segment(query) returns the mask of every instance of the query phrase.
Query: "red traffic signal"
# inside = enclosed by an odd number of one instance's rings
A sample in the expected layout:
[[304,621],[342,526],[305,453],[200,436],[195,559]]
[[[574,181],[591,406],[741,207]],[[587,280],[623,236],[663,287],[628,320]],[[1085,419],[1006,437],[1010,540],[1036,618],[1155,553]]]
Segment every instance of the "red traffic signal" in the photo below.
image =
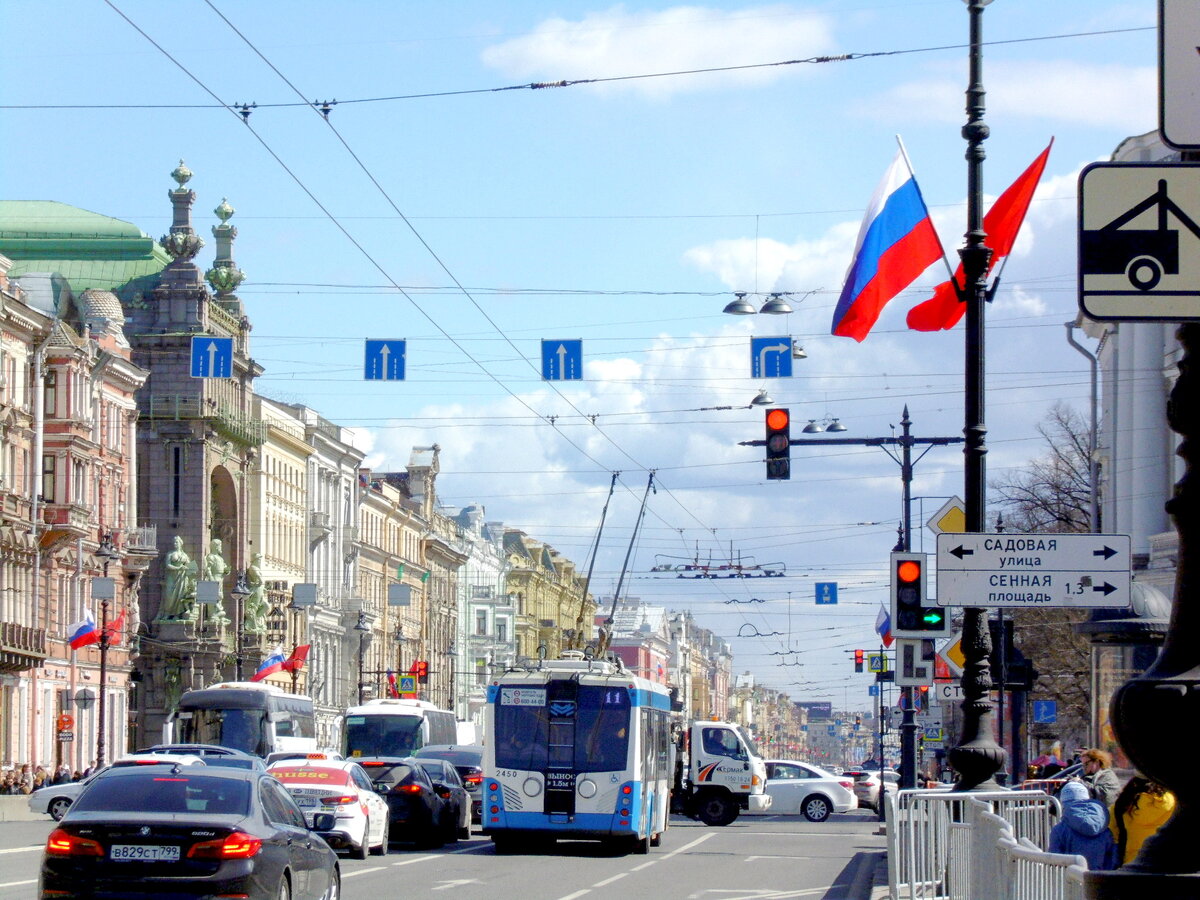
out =
[[854,664],[856,673],[860,673],[864,671],[864,660],[865,652],[861,649],[856,649],[854,652]]
[[790,480],[790,411],[785,408],[773,408],[766,411],[765,418],[766,474],[767,480]]
[[419,660],[414,663],[414,673],[420,683],[427,683],[429,670],[428,662],[424,660]]

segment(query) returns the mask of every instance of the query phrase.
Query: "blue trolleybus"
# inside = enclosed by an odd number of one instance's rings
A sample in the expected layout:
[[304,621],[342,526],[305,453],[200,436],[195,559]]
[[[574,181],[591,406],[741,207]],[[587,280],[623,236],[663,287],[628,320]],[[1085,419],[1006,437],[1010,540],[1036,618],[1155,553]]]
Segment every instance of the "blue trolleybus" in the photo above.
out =
[[667,826],[674,765],[669,696],[666,687],[628,673],[618,662],[575,658],[543,662],[527,669],[511,670],[494,679],[488,687],[485,728],[483,832],[491,836],[498,853],[514,852],[537,842],[564,839],[598,840],[644,854],[657,845]]

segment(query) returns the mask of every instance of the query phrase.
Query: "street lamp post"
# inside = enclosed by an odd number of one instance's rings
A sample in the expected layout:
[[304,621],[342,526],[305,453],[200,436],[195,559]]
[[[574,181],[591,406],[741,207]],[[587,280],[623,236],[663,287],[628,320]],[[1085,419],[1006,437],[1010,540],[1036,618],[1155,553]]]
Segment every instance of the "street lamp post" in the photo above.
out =
[[[231,594],[235,601],[235,680],[239,682],[242,680],[244,647],[243,640],[244,618],[244,603],[250,592],[247,582],[245,570],[240,570]],[[296,676],[293,672],[293,682]]]
[[99,643],[100,654],[99,681],[97,708],[98,721],[96,747],[97,767],[104,767],[106,758],[106,712],[107,653],[110,642],[108,623],[109,602],[115,598],[115,587],[108,575],[110,562],[121,555],[113,545],[111,533],[105,533],[101,538],[96,554],[104,560],[102,579],[93,579],[93,599],[99,599],[101,608]]
[[[987,278],[992,250],[985,245],[986,233],[983,228],[983,144],[990,132],[983,120],[985,108],[982,75],[982,13],[991,0],[966,0],[969,17],[969,82],[966,92],[967,121],[961,132],[967,143],[966,153],[968,182],[965,245],[959,252],[963,267],[965,285],[958,299],[966,304],[964,402],[964,485],[965,531],[973,533],[986,532],[986,427],[984,423],[985,380],[984,332],[985,308],[989,295]],[[964,717],[960,744],[948,752],[948,759],[959,777],[954,789],[960,791],[997,789],[994,774],[1003,768],[1007,754],[992,738],[992,709],[988,697],[992,684],[989,662],[991,643],[985,608],[967,607],[964,612],[962,646],[965,659],[962,681]]]
[[365,684],[364,679],[364,664],[365,648],[370,629],[366,621],[366,611],[359,611],[358,620],[354,628],[359,634],[357,702],[361,705],[364,701]]

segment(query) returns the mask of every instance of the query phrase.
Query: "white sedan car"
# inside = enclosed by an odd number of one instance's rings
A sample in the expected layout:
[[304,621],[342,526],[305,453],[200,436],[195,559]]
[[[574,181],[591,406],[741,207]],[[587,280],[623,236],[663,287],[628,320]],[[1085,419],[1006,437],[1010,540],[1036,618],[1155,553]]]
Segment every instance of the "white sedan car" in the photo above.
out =
[[282,783],[304,813],[310,827],[315,813],[330,812],[337,818],[332,831],[317,831],[333,849],[348,849],[353,858],[366,859],[369,852],[378,855],[386,854],[389,848],[390,814],[386,800],[377,793],[370,779],[359,764],[351,760],[311,759],[288,759],[275,762],[268,766],[268,771]]
[[811,822],[824,822],[833,812],[842,813],[858,808],[858,801],[853,791],[853,781],[850,777],[837,776],[810,764],[787,760],[766,760],[767,777],[765,792],[772,797],[770,812],[774,814],[802,814]]

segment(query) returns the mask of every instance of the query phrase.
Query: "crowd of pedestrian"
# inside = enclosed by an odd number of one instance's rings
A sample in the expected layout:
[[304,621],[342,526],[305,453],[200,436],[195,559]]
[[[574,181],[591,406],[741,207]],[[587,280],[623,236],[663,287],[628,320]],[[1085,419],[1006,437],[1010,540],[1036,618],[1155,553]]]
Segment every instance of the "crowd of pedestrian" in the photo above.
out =
[[73,770],[65,764],[60,764],[51,771],[44,766],[25,763],[6,768],[0,772],[0,795],[9,795],[28,794],[45,786],[83,780],[90,772],[92,767],[82,770]]
[[1063,784],[1058,794],[1063,816],[1050,833],[1049,852],[1083,855],[1091,870],[1110,870],[1128,864],[1136,858],[1143,843],[1171,818],[1176,806],[1176,797],[1163,786],[1141,775],[1135,775],[1122,787],[1120,779],[1112,767],[1112,755],[1098,748],[1081,751],[1082,775]]

